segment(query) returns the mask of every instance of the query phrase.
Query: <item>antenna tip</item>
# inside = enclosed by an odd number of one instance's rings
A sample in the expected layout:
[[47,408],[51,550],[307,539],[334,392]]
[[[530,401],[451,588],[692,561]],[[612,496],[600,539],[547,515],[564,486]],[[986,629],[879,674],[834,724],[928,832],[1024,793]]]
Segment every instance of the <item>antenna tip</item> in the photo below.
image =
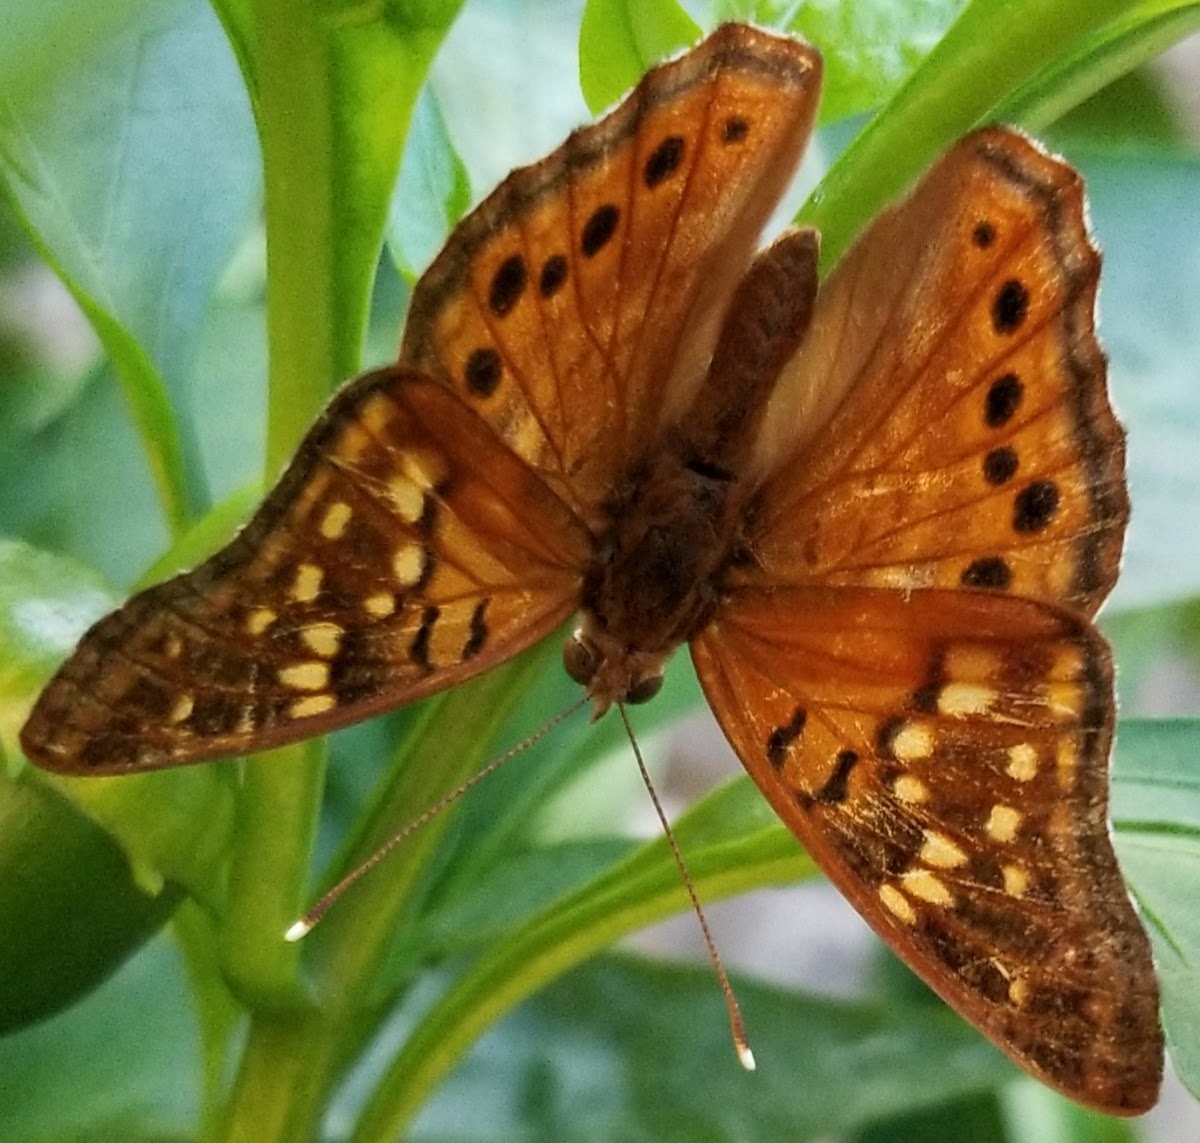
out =
[[290,926],[284,934],[285,941],[292,943],[298,942],[306,936],[313,929],[313,924],[306,919],[302,918]]
[[756,1063],[755,1058],[748,1044],[742,1043],[737,1045],[737,1053],[739,1061],[744,1069],[751,1072],[756,1070]]

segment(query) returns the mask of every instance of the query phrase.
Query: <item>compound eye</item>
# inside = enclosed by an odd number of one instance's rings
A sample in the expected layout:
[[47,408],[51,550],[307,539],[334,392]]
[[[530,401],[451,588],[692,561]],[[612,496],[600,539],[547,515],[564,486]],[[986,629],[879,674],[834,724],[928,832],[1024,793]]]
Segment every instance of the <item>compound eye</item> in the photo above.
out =
[[663,675],[661,674],[651,675],[640,679],[631,686],[625,700],[629,704],[634,705],[647,702],[658,694],[663,684]]
[[586,687],[593,679],[600,665],[599,653],[593,644],[580,632],[575,632],[566,642],[563,649],[563,661],[566,672],[575,682]]

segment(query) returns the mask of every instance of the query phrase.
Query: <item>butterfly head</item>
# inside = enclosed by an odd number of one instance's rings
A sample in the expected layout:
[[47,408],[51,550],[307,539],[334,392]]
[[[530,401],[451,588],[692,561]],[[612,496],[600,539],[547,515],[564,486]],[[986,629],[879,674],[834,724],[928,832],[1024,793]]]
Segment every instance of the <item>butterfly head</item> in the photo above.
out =
[[653,698],[661,688],[666,657],[664,653],[633,650],[608,631],[589,613],[585,612],[580,625],[566,641],[563,652],[564,667],[570,677],[584,687],[593,703],[593,721],[599,718],[615,703],[640,704]]

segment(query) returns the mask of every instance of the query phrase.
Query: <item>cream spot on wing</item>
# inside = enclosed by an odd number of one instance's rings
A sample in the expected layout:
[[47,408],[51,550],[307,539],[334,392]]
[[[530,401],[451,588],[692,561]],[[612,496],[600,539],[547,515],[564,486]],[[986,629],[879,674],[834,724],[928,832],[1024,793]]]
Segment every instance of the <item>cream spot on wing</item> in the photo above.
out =
[[536,458],[544,456],[548,450],[546,434],[538,420],[530,413],[524,413],[519,418],[515,418],[505,426],[505,436],[511,448],[523,457]]
[[428,656],[432,664],[439,666],[453,665],[462,661],[462,650],[469,637],[471,618],[477,603],[473,598],[451,602],[442,606],[437,619],[431,626],[428,642]]
[[1010,982],[1008,991],[1009,999],[1016,1005],[1021,1006],[1026,1002],[1029,996],[1029,988],[1025,979],[1020,976],[1016,976]]
[[1038,756],[1034,747],[1026,743],[1010,746],[1008,753],[1009,762],[1007,768],[1007,774],[1016,781],[1023,782],[1029,781],[1036,775],[1038,766]]
[[306,481],[296,492],[290,507],[290,516],[292,520],[305,526],[311,526],[310,516],[314,507],[322,498],[332,478],[332,473],[327,467],[321,466],[311,471]]
[[293,702],[288,709],[289,715],[294,718],[303,718],[323,713],[333,708],[337,704],[334,696],[327,694],[318,694],[304,697]]
[[906,924],[914,924],[917,919],[916,913],[908,899],[896,888],[890,884],[880,886],[878,893],[883,904],[893,915]]
[[939,712],[950,717],[960,717],[985,713],[998,696],[994,688],[972,683],[949,683],[942,688],[937,699]]
[[1083,692],[1079,684],[1072,682],[1051,682],[1044,687],[1045,703],[1052,713],[1063,718],[1072,718],[1081,712],[1083,705]]
[[1022,819],[1022,814],[1013,807],[997,804],[992,807],[986,826],[987,832],[992,839],[1001,843],[1009,843],[1014,839]]
[[897,799],[907,804],[919,804],[925,802],[929,796],[928,788],[923,781],[911,775],[899,775],[893,785],[893,791]]
[[367,596],[363,602],[363,607],[369,615],[377,619],[385,618],[393,613],[396,607],[395,597],[392,593],[382,592]]
[[901,874],[901,879],[904,889],[911,895],[935,905],[944,906],[953,906],[953,896],[942,881],[927,869],[910,869]]
[[327,686],[329,681],[329,667],[327,663],[318,661],[310,661],[291,665],[278,669],[278,679],[282,684],[302,690],[321,690]]
[[311,602],[319,594],[324,576],[323,568],[311,563],[302,563],[297,567],[295,579],[291,591],[291,598],[297,602]]
[[424,574],[426,563],[426,554],[422,544],[415,542],[408,542],[398,548],[393,558],[393,572],[397,581],[404,586],[412,586],[419,582]]
[[932,586],[935,582],[935,568],[925,565],[912,565],[908,566],[876,569],[871,573],[871,581],[876,585],[906,592]]
[[945,677],[952,679],[993,679],[1000,673],[1000,659],[992,649],[969,644],[963,644],[949,648],[946,653],[944,664]]
[[909,762],[929,757],[933,748],[933,736],[929,726],[913,723],[906,723],[893,737],[891,745],[893,755],[899,760]]
[[165,636],[163,646],[165,655],[168,659],[175,660],[179,658],[183,650],[183,643],[179,635],[174,632],[170,632]]
[[340,500],[329,505],[324,514],[319,526],[320,533],[325,539],[334,540],[341,538],[345,532],[348,523],[352,515],[352,511],[349,505]]
[[341,639],[344,633],[343,629],[335,624],[326,622],[311,625],[301,630],[300,635],[301,639],[312,652],[324,658],[331,658],[335,656],[339,649]]
[[445,480],[448,474],[448,467],[444,456],[432,449],[413,447],[403,453],[400,461],[402,470],[416,485],[424,491],[430,490]]
[[339,462],[356,462],[373,443],[373,437],[360,425],[354,422],[349,422],[343,429],[337,440],[333,453],[333,459],[335,464]]
[[1067,644],[1059,647],[1056,652],[1051,668],[1049,677],[1056,680],[1079,680],[1084,674],[1084,653],[1081,647]]
[[416,523],[421,517],[424,511],[425,494],[421,487],[406,476],[396,475],[387,482],[387,494],[400,518],[410,524]]
[[190,716],[194,708],[194,700],[192,694],[182,694],[176,700],[168,716],[168,721],[174,724],[182,722]]
[[1065,791],[1069,791],[1074,787],[1076,774],[1078,767],[1078,752],[1074,740],[1065,736],[1058,743],[1056,754],[1056,772],[1059,788]]
[[260,607],[250,611],[246,618],[244,626],[247,633],[256,637],[261,635],[277,620],[277,613],[269,607]]
[[393,417],[393,406],[390,399],[377,392],[366,403],[360,410],[359,416],[369,432],[375,435],[383,435],[391,424]]
[[924,834],[925,839],[920,852],[919,857],[925,864],[946,869],[955,868],[966,863],[968,859],[966,853],[954,842],[943,834],[933,830],[925,829]]
[[1027,870],[1023,866],[1009,864],[1003,867],[1004,890],[1009,895],[1015,897],[1022,897],[1028,888],[1029,879]]

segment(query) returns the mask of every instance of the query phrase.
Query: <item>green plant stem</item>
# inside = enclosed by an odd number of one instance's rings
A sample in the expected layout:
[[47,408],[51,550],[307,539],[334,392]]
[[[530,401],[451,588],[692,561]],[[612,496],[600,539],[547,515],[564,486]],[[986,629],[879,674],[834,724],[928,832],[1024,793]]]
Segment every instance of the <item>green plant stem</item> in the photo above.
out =
[[256,1013],[240,1063],[240,1068],[221,1137],[227,1143],[267,1143],[272,1140],[300,1143],[316,1138],[332,1084],[340,1073],[337,1030],[327,1021],[312,1011],[305,1013]]
[[1145,4],[1117,21],[1100,36],[1094,35],[1045,70],[997,108],[996,119],[1006,122],[1017,122],[1036,132],[1052,124],[1073,108],[1128,72],[1152,59],[1200,27],[1200,3],[1184,4]]
[[[664,839],[643,847],[585,887],[553,903],[484,954],[424,1016],[369,1101],[352,1138],[355,1143],[378,1143],[399,1138],[420,1106],[483,1032],[529,995],[626,934],[688,908],[688,900]],[[699,852],[689,847],[689,866],[701,900],[712,901],[753,888],[793,883],[816,872],[816,866],[781,826]],[[687,817],[679,824],[686,833]]]
[[968,6],[884,110],[873,118],[829,171],[797,219],[820,229],[822,236],[822,267],[833,266],[865,222],[913,181],[950,142],[989,117],[1004,99],[1064,54],[1075,43],[1141,6],[1132,0],[977,0]]
[[355,314],[332,288],[338,245],[333,191],[338,181],[333,166],[338,156],[331,110],[338,96],[327,39],[315,16],[315,6],[297,5],[288,0],[256,0],[254,7],[257,52],[258,109],[263,155],[267,236],[269,375],[269,412],[266,469],[270,481],[290,455],[334,383],[357,369],[362,305]]
[[[401,746],[395,767],[380,786],[381,796],[360,822],[354,839],[334,865],[335,877],[357,867],[391,836],[478,770],[498,733],[556,648],[543,646],[513,662],[447,693]],[[425,825],[387,859],[387,868],[374,871],[341,901],[314,935],[312,964],[315,986],[326,1014],[360,1007],[398,931],[412,911],[412,899],[458,807],[451,806]]]

